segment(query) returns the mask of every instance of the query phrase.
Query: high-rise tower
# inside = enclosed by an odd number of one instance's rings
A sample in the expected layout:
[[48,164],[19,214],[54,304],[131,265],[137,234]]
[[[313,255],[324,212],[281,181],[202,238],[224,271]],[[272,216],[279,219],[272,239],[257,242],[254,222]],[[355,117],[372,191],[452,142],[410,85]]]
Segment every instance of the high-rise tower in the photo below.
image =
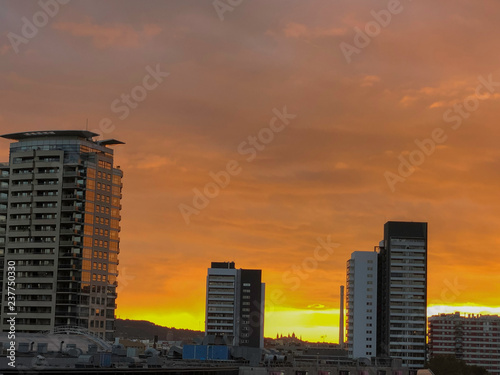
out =
[[377,354],[379,356],[387,356],[403,359],[403,365],[413,368],[420,368],[424,366],[426,358],[427,284],[427,223],[419,222],[396,222],[390,221],[384,225],[384,239],[381,243],[378,258]]
[[[92,333],[104,339],[112,339],[114,331],[117,267],[118,263],[122,180],[122,171],[114,166],[113,151],[109,146],[124,143],[116,140],[93,141],[98,134],[87,131],[42,131],[8,134],[1,137],[11,140],[9,164],[0,164],[0,261],[4,286],[7,280],[7,264],[15,267],[16,279],[16,331],[21,332],[52,331],[59,326],[75,326],[88,329]],[[7,328],[7,287],[2,289],[2,298],[0,327],[4,332]]]
[[234,346],[245,346],[259,348],[263,348],[264,308],[265,284],[261,283],[261,270],[235,269],[235,262],[213,262],[208,270],[207,281],[206,312],[206,324],[205,331],[206,335],[226,336]]

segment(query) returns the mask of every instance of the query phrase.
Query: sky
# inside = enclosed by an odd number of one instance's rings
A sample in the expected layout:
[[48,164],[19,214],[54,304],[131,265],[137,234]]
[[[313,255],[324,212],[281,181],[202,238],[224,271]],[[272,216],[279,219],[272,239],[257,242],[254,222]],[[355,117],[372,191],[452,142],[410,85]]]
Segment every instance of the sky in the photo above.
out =
[[[372,251],[382,238],[385,221],[428,221],[428,302],[430,313],[449,312],[500,313],[498,264],[500,260],[499,137],[498,119],[500,98],[499,1],[460,0],[378,1],[220,0],[210,1],[52,0],[0,0],[0,132],[86,128],[102,135],[100,139],[116,138],[127,144],[115,147],[115,160],[124,172],[119,288],[117,317],[148,320],[165,326],[204,330],[206,274],[211,261],[234,261],[237,268],[261,269],[266,288],[265,336],[293,333],[311,341],[338,342],[339,288],[346,280],[345,264],[353,251]],[[7,161],[9,141],[0,141],[0,159]]]

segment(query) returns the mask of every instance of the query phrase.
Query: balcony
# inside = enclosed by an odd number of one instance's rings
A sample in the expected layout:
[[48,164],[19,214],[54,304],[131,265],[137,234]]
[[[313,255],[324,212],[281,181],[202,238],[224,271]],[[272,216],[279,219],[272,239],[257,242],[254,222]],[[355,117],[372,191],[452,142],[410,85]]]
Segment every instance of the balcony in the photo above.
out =
[[83,218],[75,217],[72,216],[64,217],[65,216],[61,217],[61,223],[81,223],[83,222]]
[[31,207],[11,207],[11,208],[10,212],[13,214],[30,214],[31,212]]
[[81,230],[80,230],[73,228],[61,228],[60,233],[62,235],[71,235],[75,234],[76,235],[81,234]]
[[78,288],[62,288],[58,287],[57,289],[57,293],[79,293],[80,291],[80,289]]
[[66,177],[79,177],[83,175],[80,171],[75,170],[69,171],[71,170],[66,170],[63,172],[63,176]]
[[82,200],[84,199],[83,195],[71,194],[64,194],[62,197],[63,200]]
[[67,240],[61,240],[59,244],[61,246],[66,246],[64,247],[71,246],[79,246],[80,244],[80,242],[79,241]]
[[[32,201],[31,192],[29,196],[11,196],[10,199],[10,207],[13,208],[30,208],[32,205]],[[7,197],[5,200],[9,200]]]
[[65,317],[63,318],[72,317],[79,317],[80,315],[79,313],[75,312],[60,311],[56,311],[55,314],[56,317]]
[[57,224],[57,218],[55,217],[35,217],[33,220],[33,224],[36,225],[44,225]]
[[78,211],[82,208],[74,204],[70,204],[72,205],[63,205],[61,206],[61,210],[66,212],[69,211]]
[[56,300],[56,304],[61,305],[79,305],[81,304],[78,299],[72,299],[68,300],[64,298],[62,295],[59,299],[59,296]]

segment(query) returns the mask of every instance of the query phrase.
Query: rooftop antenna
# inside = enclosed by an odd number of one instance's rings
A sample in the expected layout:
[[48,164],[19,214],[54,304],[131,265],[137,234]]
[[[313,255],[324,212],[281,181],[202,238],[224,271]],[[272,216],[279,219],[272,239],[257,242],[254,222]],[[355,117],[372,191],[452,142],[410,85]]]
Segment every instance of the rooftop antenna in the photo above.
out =
[[86,129],[88,132],[88,117],[86,120]]
[[339,334],[339,341],[340,349],[344,349],[344,285],[340,285],[340,307]]

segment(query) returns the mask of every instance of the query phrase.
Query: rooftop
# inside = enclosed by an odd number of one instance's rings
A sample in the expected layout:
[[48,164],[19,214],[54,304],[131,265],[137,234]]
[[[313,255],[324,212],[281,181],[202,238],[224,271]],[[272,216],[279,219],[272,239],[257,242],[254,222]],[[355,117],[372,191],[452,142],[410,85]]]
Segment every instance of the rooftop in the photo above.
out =
[[499,315],[480,314],[466,313],[457,312],[453,313],[448,313],[450,314],[443,313],[429,317],[429,320],[440,320],[440,318],[445,318],[456,319],[454,318],[463,319],[486,319],[490,320],[493,319],[495,320],[500,319]]
[[20,141],[31,138],[39,138],[44,137],[48,138],[55,137],[75,137],[82,138],[90,140],[94,137],[100,136],[99,134],[92,132],[84,130],[52,130],[48,131],[39,131],[23,132],[1,135],[2,139],[3,138]]

